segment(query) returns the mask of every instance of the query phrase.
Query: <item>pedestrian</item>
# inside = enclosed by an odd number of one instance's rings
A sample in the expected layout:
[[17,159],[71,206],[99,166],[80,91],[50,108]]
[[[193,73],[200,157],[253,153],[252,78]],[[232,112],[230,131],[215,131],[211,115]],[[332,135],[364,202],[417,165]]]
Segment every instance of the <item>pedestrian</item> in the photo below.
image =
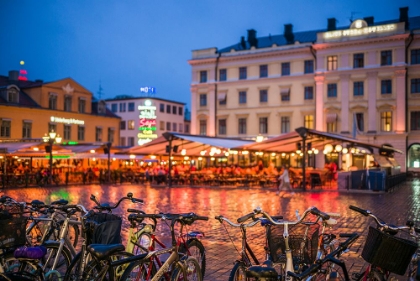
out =
[[278,179],[280,182],[278,188],[277,194],[279,195],[280,193],[280,197],[284,197],[286,195],[286,191],[290,192],[291,195],[295,194],[292,190],[290,184],[290,180],[289,176],[288,167],[284,165],[282,165],[283,172],[282,173],[279,177]]

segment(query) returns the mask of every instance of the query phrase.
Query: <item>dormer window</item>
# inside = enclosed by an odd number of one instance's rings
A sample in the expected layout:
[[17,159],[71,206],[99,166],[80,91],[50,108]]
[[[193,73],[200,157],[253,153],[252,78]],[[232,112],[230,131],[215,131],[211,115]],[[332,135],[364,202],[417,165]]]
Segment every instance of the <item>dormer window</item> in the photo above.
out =
[[18,103],[19,101],[19,92],[16,88],[12,87],[7,90],[7,101],[11,103]]
[[106,106],[104,102],[98,102],[98,114],[105,114],[106,110]]

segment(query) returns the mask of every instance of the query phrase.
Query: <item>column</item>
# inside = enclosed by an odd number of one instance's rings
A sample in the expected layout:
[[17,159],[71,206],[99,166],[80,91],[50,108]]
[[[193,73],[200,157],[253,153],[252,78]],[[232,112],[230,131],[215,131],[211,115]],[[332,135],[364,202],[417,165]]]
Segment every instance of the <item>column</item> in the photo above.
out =
[[406,115],[408,112],[406,114],[406,82],[405,84],[406,70],[404,69],[394,71],[396,82],[396,106],[395,119],[393,116],[393,125],[395,133],[404,133],[406,128]]
[[378,72],[369,72],[367,73],[368,77],[368,89],[367,87],[368,93],[368,129],[367,133],[376,133],[377,129],[377,111],[376,107],[377,95],[377,76]]
[[197,95],[198,95],[196,86],[191,86],[190,90],[191,92],[191,117],[190,134],[197,134],[198,130],[197,128],[198,124],[197,123]]
[[207,105],[208,111],[207,128],[207,132],[208,136],[215,136],[216,134],[216,127],[215,129],[216,123],[216,109],[217,101],[216,103],[217,96],[215,93],[215,88],[216,88],[214,84],[210,85],[209,86],[207,92]]
[[350,74],[342,74],[341,76],[340,74],[341,90],[341,134],[350,134],[349,127],[349,84]]
[[319,75],[315,76],[316,87],[315,96],[315,115],[316,113],[315,120],[315,129],[319,131],[325,131],[324,124],[324,85],[325,77],[323,76],[317,76]]

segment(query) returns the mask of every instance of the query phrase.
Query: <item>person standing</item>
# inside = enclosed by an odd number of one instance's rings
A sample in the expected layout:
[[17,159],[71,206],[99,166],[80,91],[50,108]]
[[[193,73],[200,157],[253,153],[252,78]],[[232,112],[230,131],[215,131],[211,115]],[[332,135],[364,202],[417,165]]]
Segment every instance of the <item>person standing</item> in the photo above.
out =
[[[283,171],[281,175],[280,175],[278,179],[280,182],[278,188],[277,194],[280,194],[281,198],[282,197],[287,193],[282,191],[284,190],[288,191],[292,194],[294,194],[294,193],[291,188],[290,183],[290,179],[288,169],[284,164],[283,167],[282,165]],[[281,195],[280,193],[281,191]]]

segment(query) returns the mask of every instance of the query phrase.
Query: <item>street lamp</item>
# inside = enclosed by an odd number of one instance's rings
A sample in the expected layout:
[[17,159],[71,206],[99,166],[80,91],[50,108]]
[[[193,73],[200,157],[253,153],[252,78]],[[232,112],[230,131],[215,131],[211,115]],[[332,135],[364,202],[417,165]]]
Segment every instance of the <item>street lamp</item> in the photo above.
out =
[[56,143],[61,143],[62,138],[53,130],[47,134],[44,135],[43,140],[43,141],[49,145],[45,146],[46,152],[49,152],[50,156],[49,160],[50,174],[50,179],[52,179],[53,170],[52,167],[53,161],[52,152],[53,144]]

